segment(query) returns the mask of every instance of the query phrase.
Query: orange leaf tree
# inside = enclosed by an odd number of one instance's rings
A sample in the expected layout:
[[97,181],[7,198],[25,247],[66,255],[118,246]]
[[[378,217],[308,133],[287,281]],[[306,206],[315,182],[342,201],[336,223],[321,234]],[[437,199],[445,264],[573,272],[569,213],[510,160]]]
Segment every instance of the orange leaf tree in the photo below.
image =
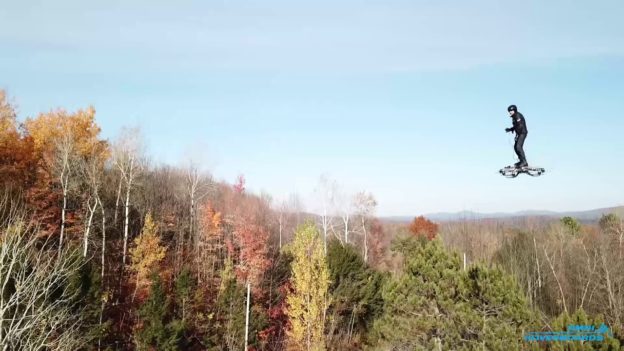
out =
[[35,169],[37,162],[34,151],[34,144],[32,138],[24,137],[20,131],[20,127],[16,119],[16,114],[14,108],[8,101],[4,91],[0,89],[0,185],[18,190],[27,190],[34,182],[36,172]]
[[424,236],[428,239],[431,240],[435,238],[438,232],[438,225],[422,216],[419,216],[414,219],[409,226],[409,231],[413,234],[417,236]]
[[[42,225],[48,234],[56,231],[60,223],[62,233],[65,226],[71,227],[76,215],[79,211],[75,211],[59,221],[59,215],[62,210],[63,218],[68,207],[79,209],[80,204],[69,205],[66,203],[74,200],[71,193],[78,182],[78,161],[86,160],[95,155],[102,158],[103,163],[107,153],[107,145],[105,141],[99,140],[100,129],[95,122],[95,108],[89,108],[70,113],[60,109],[40,114],[35,118],[28,118],[24,124],[25,135],[32,140],[32,147],[35,157],[38,161],[36,168],[36,183],[28,192],[28,201],[32,208],[36,211]],[[59,210],[61,200],[63,204]]]

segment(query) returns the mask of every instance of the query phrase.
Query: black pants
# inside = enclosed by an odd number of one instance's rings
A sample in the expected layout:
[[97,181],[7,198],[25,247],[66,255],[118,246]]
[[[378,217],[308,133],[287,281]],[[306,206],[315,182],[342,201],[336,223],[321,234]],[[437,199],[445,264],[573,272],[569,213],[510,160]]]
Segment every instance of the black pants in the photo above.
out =
[[514,148],[517,155],[521,163],[525,163],[527,162],[525,154],[523,149],[523,145],[527,135],[526,133],[522,134],[516,135]]

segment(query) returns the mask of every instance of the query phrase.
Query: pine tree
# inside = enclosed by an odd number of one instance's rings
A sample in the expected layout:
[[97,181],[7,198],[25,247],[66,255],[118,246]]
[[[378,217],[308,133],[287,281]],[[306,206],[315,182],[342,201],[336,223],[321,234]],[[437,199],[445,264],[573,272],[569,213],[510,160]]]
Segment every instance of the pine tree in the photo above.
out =
[[575,236],[579,234],[581,230],[581,225],[579,221],[572,217],[566,216],[560,219],[560,221],[565,228],[570,234]]
[[[588,342],[575,341],[567,342],[554,342],[548,343],[546,350],[553,351],[613,351],[624,350],[624,346],[614,337],[614,330],[611,330],[612,335],[604,334],[604,341]],[[583,309],[578,309],[571,315],[563,313],[554,320],[551,325],[553,331],[567,331],[569,325],[589,326],[593,326],[598,329],[604,321],[600,315],[593,318],[589,317]]]
[[145,302],[139,309],[139,315],[142,326],[135,332],[135,338],[138,350],[150,350],[154,348],[158,350],[172,351],[181,349],[181,341],[184,330],[184,322],[177,320],[170,320],[170,303],[164,290],[162,281],[159,275],[154,273],[151,277],[151,286],[149,298]]
[[98,267],[95,266],[94,261],[87,261],[70,277],[70,287],[80,292],[73,298],[73,303],[76,309],[80,311],[85,322],[85,326],[82,332],[83,337],[93,343],[106,337],[111,323],[110,321],[100,320],[101,308],[100,302],[104,297],[105,292],[103,292],[101,278]]
[[221,282],[216,303],[216,314],[213,329],[207,336],[205,342],[209,347],[210,350],[242,350],[244,346],[245,308],[245,289],[237,283],[232,262],[227,260],[221,274]]
[[456,350],[519,350],[526,346],[522,339],[523,332],[533,327],[532,315],[514,280],[499,270],[476,266],[465,272],[456,253],[448,254],[438,240],[408,238],[395,244],[395,249],[404,255],[404,272],[398,277],[388,281],[383,288],[384,310],[382,315],[374,324],[371,336],[371,342],[377,349]]
[[329,242],[327,258],[330,271],[332,302],[328,311],[328,330],[329,344],[338,349],[344,349],[348,348],[361,349],[362,338],[366,333],[371,324],[382,311],[383,303],[381,292],[384,276],[368,267],[355,247],[351,245],[343,245],[336,240]]
[[192,298],[192,292],[195,287],[195,282],[188,267],[184,267],[178,276],[175,283],[176,291],[176,301],[179,311],[179,317],[184,321],[186,320],[189,300]]
[[312,223],[306,223],[298,228],[291,248],[294,260],[291,265],[292,273],[291,283],[293,291],[287,296],[288,314],[291,327],[288,333],[288,348],[294,350],[325,350],[325,313],[330,301],[328,291],[330,282],[329,271],[324,253],[323,243],[320,239],[317,228]]
[[[382,293],[384,301],[384,313],[374,324],[371,340],[378,347],[392,347],[398,349],[425,349],[438,350],[442,343],[457,345],[460,339],[459,328],[454,323],[471,311],[467,304],[458,304],[468,292],[461,275],[459,257],[449,256],[438,241],[425,242],[424,236],[417,239],[409,238],[395,244],[395,250],[404,255],[404,273],[397,278],[389,281],[384,287]],[[450,349],[447,345],[443,349]]]
[[599,221],[599,225],[601,229],[605,232],[609,233],[617,231],[622,225],[622,220],[614,213],[610,213],[608,214],[602,215]]
[[470,338],[480,344],[483,349],[492,350],[515,349],[521,349],[523,344],[523,334],[535,326],[532,313],[527,306],[523,293],[519,288],[513,278],[497,268],[489,268],[479,265],[470,268],[466,276],[468,288],[468,301],[473,313],[468,314],[475,319],[467,319],[463,321],[466,325],[462,327],[469,331]]

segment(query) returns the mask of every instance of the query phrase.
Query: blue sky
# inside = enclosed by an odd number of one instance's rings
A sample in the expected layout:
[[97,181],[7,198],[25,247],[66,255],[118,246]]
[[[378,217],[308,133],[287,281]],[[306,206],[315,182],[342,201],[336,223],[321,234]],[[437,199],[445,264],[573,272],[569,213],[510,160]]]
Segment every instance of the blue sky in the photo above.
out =
[[[624,100],[624,29],[621,19],[624,3],[618,0],[571,3],[567,1],[266,1],[24,1],[5,1],[0,8],[0,85],[16,100],[21,119],[57,107],[72,109],[94,105],[105,137],[114,138],[122,126],[141,125],[152,159],[176,165],[190,154],[199,159],[219,178],[231,181],[240,173],[245,174],[251,191],[265,191],[280,199],[297,192],[313,208],[311,196],[321,174],[328,174],[347,191],[370,190],[379,202],[378,215],[413,215],[441,211],[512,211],[528,209],[578,210],[624,204],[624,186],[622,179],[624,150],[622,104]],[[510,180],[497,175],[498,168],[515,162],[506,107],[514,102],[527,119],[529,134],[525,146],[529,163],[548,169],[541,178],[521,177]]]

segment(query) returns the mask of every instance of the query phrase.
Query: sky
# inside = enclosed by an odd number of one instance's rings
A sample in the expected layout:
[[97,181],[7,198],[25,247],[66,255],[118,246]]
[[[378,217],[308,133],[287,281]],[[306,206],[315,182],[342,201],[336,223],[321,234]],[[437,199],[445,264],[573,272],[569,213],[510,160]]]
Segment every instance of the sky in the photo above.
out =
[[[270,193],[277,202],[297,193],[310,211],[315,211],[314,192],[322,174],[334,180],[344,192],[370,191],[378,201],[378,216],[415,215],[444,211],[510,212],[524,210],[579,210],[624,205],[624,149],[622,104],[624,100],[624,1],[604,0],[582,2],[529,0],[520,2],[485,0],[338,1],[186,1],[20,1],[0,0],[0,89],[5,89],[18,107],[21,120],[58,107],[73,110],[93,105],[103,137],[114,140],[122,127],[140,125],[152,162],[178,165],[192,157],[217,178],[232,182],[243,173],[250,191]],[[524,147],[530,164],[546,168],[545,175],[535,178],[523,175],[511,180],[498,175],[499,168],[514,163],[513,136],[503,130],[512,125],[505,108],[515,103],[526,118],[529,133]]]

